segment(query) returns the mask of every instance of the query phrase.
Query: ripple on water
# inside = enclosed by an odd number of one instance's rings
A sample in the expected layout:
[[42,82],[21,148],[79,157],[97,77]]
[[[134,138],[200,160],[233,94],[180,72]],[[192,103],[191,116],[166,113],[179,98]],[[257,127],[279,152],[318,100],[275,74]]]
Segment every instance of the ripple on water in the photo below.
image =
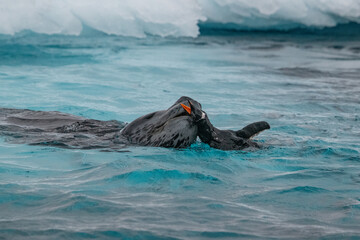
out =
[[149,190],[154,191],[152,190],[178,191],[183,188],[190,190],[191,189],[198,189],[198,185],[199,186],[203,185],[204,187],[209,184],[211,185],[216,184],[220,184],[223,182],[217,178],[210,175],[205,175],[201,173],[195,172],[184,172],[177,170],[155,169],[151,169],[153,170],[145,171],[139,170],[121,174],[119,174],[103,180],[101,180],[110,184],[115,188],[119,187],[136,188],[141,188],[147,191]]
[[139,147],[127,147],[124,152],[104,152],[9,144],[0,138],[0,239],[213,239],[292,239],[322,238],[329,239],[358,238],[360,221],[359,194],[360,185],[359,98],[358,40],[314,39],[291,34],[285,38],[272,33],[232,35],[225,36],[201,36],[196,39],[168,39],[152,37],[137,39],[103,35],[74,37],[27,34],[0,39],[0,107],[61,111],[94,119],[130,121],[146,113],[165,108],[183,94],[199,100],[215,125],[225,129],[238,129],[253,121],[267,120],[273,127],[255,138],[263,147],[259,150],[249,149],[245,151],[220,151],[198,142],[182,150]]

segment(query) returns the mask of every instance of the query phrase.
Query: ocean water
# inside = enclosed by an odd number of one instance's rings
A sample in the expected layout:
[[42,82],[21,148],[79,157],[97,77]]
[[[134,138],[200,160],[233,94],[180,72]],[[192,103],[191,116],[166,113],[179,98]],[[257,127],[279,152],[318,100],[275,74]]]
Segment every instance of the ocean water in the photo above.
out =
[[[233,31],[228,28],[242,29],[246,26],[227,19],[226,26],[213,15],[212,20],[199,25],[184,27],[186,34],[174,25],[164,25],[175,31],[163,35],[146,26],[136,34],[113,34],[82,19],[81,32],[67,32],[52,21],[57,27],[41,25],[46,31],[36,31],[30,21],[22,22],[24,26],[13,29],[17,21],[10,21],[0,38],[0,107],[19,108],[48,111],[59,111],[102,120],[114,119],[129,122],[144,114],[166,108],[184,94],[200,102],[214,125],[222,129],[239,129],[252,122],[266,120],[272,127],[255,138],[262,146],[260,150],[224,151],[213,149],[199,141],[186,149],[174,149],[143,147],[128,147],[122,152],[108,152],[13,144],[0,137],[0,239],[289,239],[360,239],[360,27],[355,23],[324,30],[314,28],[286,31]],[[342,22],[347,18],[357,20],[359,4],[355,1],[340,14],[344,18],[334,17],[339,0],[328,15]],[[280,13],[287,12],[286,4],[281,4]],[[225,9],[236,9],[230,2]],[[210,18],[210,3],[206,19]],[[255,14],[263,27],[262,18]],[[41,21],[31,15],[29,19]],[[155,29],[161,29],[147,21]]]

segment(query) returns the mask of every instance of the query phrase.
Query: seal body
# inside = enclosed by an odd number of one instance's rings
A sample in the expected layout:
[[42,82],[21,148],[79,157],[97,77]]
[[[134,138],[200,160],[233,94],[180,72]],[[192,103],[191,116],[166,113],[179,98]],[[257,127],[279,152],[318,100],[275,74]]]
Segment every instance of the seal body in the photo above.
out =
[[3,135],[7,141],[14,143],[36,145],[44,145],[68,148],[92,149],[97,148],[118,149],[126,146],[126,140],[117,138],[117,134],[125,125],[125,123],[114,120],[110,121],[102,121],[91,119],[87,119],[82,117],[55,111],[36,111],[24,109],[16,109],[0,108],[0,135]]
[[135,145],[174,148],[182,148],[189,147],[199,137],[201,141],[209,145],[214,148],[225,150],[237,150],[252,146],[257,147],[258,145],[250,139],[261,131],[271,128],[267,122],[255,122],[238,131],[226,130],[221,130],[213,126],[206,113],[202,109],[201,104],[193,99],[183,96],[167,109],[147,114],[127,124],[117,121],[102,121],[90,119],[59,112],[50,111],[50,112],[21,109],[14,109],[0,108],[0,135],[6,136],[6,139],[15,143],[24,143],[36,145],[50,145],[59,147],[88,149],[95,148],[105,148],[111,150],[122,148],[130,144]]

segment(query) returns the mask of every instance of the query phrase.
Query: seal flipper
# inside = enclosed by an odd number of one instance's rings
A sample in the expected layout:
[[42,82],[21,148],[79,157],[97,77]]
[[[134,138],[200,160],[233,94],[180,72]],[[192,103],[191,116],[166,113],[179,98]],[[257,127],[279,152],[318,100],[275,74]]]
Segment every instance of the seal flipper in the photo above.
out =
[[243,129],[236,131],[236,135],[239,137],[243,138],[248,139],[254,136],[267,129],[270,129],[270,125],[266,122],[265,121],[262,121],[258,122],[252,123],[243,128]]

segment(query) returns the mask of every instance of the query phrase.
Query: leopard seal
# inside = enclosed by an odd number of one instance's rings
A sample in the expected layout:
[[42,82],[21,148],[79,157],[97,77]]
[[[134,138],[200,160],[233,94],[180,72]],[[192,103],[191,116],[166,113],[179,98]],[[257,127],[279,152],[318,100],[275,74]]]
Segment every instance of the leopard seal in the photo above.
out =
[[188,147],[196,141],[197,137],[203,142],[214,148],[225,150],[238,150],[253,146],[255,147],[259,146],[250,139],[261,131],[271,128],[267,122],[255,122],[238,131],[228,130],[221,130],[213,126],[206,113],[199,102],[189,97],[183,96],[167,109],[158,111],[144,115],[127,124],[116,120],[106,121],[95,120],[60,112],[52,111],[36,111],[24,109],[18,109],[0,108],[0,135],[6,136],[6,139],[15,143],[24,143],[34,145],[47,145],[68,148],[74,148],[87,149],[100,148],[114,150],[123,148],[130,145],[134,145],[173,148],[184,148]]

